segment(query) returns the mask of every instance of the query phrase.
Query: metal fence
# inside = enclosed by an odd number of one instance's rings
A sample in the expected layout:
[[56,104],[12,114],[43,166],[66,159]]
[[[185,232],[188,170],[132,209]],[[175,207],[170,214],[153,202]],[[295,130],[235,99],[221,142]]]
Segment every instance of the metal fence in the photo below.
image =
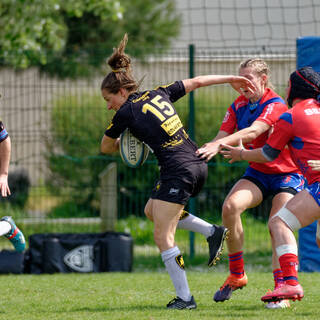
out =
[[[17,72],[9,69],[0,70],[1,110],[1,117],[12,139],[12,157],[9,180],[13,194],[9,201],[2,199],[0,205],[1,215],[13,215],[23,227],[26,235],[41,232],[96,232],[101,231],[100,209],[101,193],[99,174],[112,162],[117,162],[117,209],[118,219],[124,219],[130,216],[143,217],[143,208],[158,173],[156,161],[151,155],[145,165],[139,169],[126,168],[118,156],[108,157],[99,154],[99,147],[102,135],[112,115],[106,109],[98,88],[103,77],[102,72],[88,79],[60,79],[48,77],[33,68]],[[295,67],[296,59],[294,54],[281,52],[264,53],[258,52],[217,52],[209,48],[197,48],[194,53],[193,61],[194,75],[207,74],[236,74],[239,62],[248,57],[261,57],[269,63],[272,73],[271,79],[276,90],[283,95],[288,76]],[[226,85],[202,88],[194,93],[194,118],[190,120],[188,96],[180,100],[176,106],[183,122],[189,129],[190,123],[194,125],[195,140],[200,145],[212,139],[217,132],[226,110],[237,94]],[[241,175],[244,170],[244,164],[230,166],[218,155],[210,164],[208,181],[195,202],[194,213],[213,222],[221,221],[220,212],[223,200],[232,185]],[[164,55],[151,57],[143,61],[134,60],[134,71],[136,79],[143,79],[141,89],[151,88],[190,76],[190,57],[188,48],[177,49]],[[252,212],[254,216],[266,220],[269,206],[267,202]]]

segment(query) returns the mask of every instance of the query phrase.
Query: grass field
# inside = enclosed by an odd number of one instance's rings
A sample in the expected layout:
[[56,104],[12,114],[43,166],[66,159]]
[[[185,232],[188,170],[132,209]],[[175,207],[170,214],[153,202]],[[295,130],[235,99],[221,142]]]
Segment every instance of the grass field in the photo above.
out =
[[223,282],[227,273],[203,268],[203,270],[188,272],[189,285],[198,305],[197,310],[166,310],[165,305],[175,294],[167,273],[162,269],[156,272],[81,274],[29,275],[2,275],[0,284],[2,297],[0,304],[0,319],[31,320],[39,319],[46,320],[133,319],[217,319],[221,320],[230,319],[282,319],[319,319],[319,273],[300,273],[300,279],[305,291],[305,298],[301,301],[293,302],[291,309],[275,310],[266,310],[260,298],[272,284],[272,277],[270,273],[261,273],[253,272],[248,274],[249,282],[246,288],[236,291],[228,302],[220,303],[215,303],[212,299],[214,292]]

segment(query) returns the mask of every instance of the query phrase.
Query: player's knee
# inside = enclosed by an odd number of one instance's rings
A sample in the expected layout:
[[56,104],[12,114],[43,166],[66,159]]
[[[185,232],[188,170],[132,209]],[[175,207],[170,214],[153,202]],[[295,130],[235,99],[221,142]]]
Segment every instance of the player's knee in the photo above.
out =
[[228,220],[226,219],[231,218],[235,216],[239,215],[239,209],[237,203],[231,199],[229,199],[223,203],[222,210],[222,215],[223,219]]
[[169,234],[165,234],[160,231],[160,230],[155,229],[154,232],[154,239],[155,243],[160,250],[161,252],[170,248],[174,246],[174,235]]

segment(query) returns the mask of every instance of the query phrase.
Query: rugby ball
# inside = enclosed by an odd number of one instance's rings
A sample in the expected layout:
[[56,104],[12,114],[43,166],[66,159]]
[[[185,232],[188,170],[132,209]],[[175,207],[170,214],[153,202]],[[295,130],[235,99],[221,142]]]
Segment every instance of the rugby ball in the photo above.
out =
[[148,146],[139,140],[127,129],[121,134],[120,138],[119,149],[121,158],[126,165],[133,168],[137,168],[143,165],[148,156],[149,150]]

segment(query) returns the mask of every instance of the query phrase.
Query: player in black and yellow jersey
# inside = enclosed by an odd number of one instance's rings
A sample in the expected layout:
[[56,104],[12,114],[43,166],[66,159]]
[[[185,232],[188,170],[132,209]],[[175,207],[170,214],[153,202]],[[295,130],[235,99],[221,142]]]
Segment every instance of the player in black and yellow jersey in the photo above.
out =
[[190,292],[184,268],[183,258],[174,240],[176,228],[181,228],[204,234],[208,240],[210,252],[209,266],[214,264],[222,249],[223,242],[227,232],[226,228],[222,226],[212,225],[184,211],[184,207],[190,197],[197,195],[205,182],[207,175],[207,164],[196,155],[197,146],[188,136],[173,105],[175,101],[197,88],[216,84],[229,83],[239,92],[243,89],[253,90],[251,82],[245,78],[236,76],[206,75],[180,81],[148,91],[139,92],[137,83],[131,73],[131,59],[124,51],[127,43],[127,34],[107,61],[112,70],[103,80],[101,86],[102,97],[106,100],[108,109],[116,112],[102,139],[101,148],[102,153],[112,153],[119,149],[119,136],[127,127],[140,140],[147,144],[153,151],[159,163],[160,169],[160,178],[157,182],[145,207],[145,214],[154,224],[154,240],[160,251],[162,259],[176,289],[177,297],[168,303],[167,307],[174,309],[196,309],[196,303]]

